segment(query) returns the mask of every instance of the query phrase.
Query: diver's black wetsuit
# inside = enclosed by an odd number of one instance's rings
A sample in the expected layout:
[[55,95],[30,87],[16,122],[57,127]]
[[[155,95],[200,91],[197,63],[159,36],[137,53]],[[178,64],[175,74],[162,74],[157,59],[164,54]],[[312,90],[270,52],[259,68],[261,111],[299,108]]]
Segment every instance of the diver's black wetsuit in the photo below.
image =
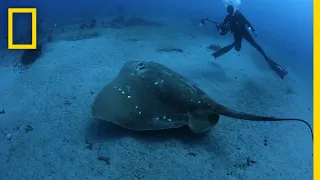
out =
[[215,58],[217,58],[226,53],[230,51],[233,47],[238,51],[240,51],[241,47],[242,39],[244,38],[263,55],[265,59],[268,63],[270,68],[274,71],[283,79],[286,74],[288,74],[287,71],[282,68],[276,63],[270,59],[269,58],[265,53],[263,49],[258,45],[248,30],[250,27],[252,31],[255,32],[254,28],[252,26],[246,18],[238,11],[237,11],[233,14],[228,14],[225,18],[223,23],[218,26],[221,35],[224,35],[231,31],[234,35],[234,41],[231,45],[226,46],[215,52],[211,55]]
[[263,50],[256,42],[249,32],[247,28],[249,27],[254,32],[255,32],[254,28],[252,26],[244,16],[238,11],[237,11],[232,15],[228,14],[225,18],[223,23],[220,25],[221,33],[219,34],[223,35],[227,34],[230,30],[234,35],[234,43],[231,44],[223,48],[212,54],[215,58],[217,58],[231,50],[234,46],[237,51],[240,51],[242,42],[242,38],[246,39],[249,43],[253,46],[263,55],[266,60],[268,60],[268,58]]

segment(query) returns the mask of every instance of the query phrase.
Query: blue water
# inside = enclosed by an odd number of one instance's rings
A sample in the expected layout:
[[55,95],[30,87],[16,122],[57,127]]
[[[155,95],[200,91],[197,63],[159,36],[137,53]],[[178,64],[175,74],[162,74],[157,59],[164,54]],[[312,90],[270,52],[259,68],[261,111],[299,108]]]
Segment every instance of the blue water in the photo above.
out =
[[[300,75],[304,75],[306,80],[312,81],[313,61],[313,4],[311,0],[296,0],[290,1],[286,0],[280,1],[266,1],[244,0],[239,7],[239,8],[247,17],[259,33],[259,41],[269,44],[275,48],[290,54],[294,54],[295,59],[289,61],[293,64]],[[221,1],[217,0],[213,1],[209,1],[201,0],[196,3],[190,0],[186,1],[184,0],[151,2],[141,1],[106,1],[98,0],[94,2],[84,1],[71,2],[61,1],[27,1],[19,0],[12,2],[1,2],[1,11],[3,16],[0,23],[3,28],[7,26],[7,16],[6,12],[8,7],[37,7],[39,12],[38,19],[52,18],[58,23],[68,22],[68,18],[83,17],[85,13],[87,16],[103,15],[115,11],[115,6],[124,4],[131,8],[126,9],[126,13],[131,14],[144,15],[149,17],[156,16],[172,16],[172,18],[188,17],[193,18],[207,16],[218,21],[222,21],[225,12],[224,5]],[[3,37],[7,34],[6,28],[0,30]]]
[[[140,37],[145,45],[132,50],[118,44],[118,36],[124,35],[127,31],[119,29],[117,33],[112,32],[103,35],[117,37],[110,40],[108,47],[104,47],[107,40],[98,38],[84,43],[69,41],[65,45],[60,41],[49,43],[45,51],[52,54],[52,61],[46,53],[43,58],[47,60],[48,64],[42,61],[36,67],[44,71],[34,71],[30,68],[30,74],[24,78],[16,74],[5,76],[13,82],[4,81],[5,92],[0,90],[0,108],[13,108],[13,116],[8,109],[4,115],[0,114],[1,128],[0,155],[9,154],[5,166],[0,166],[0,172],[5,173],[5,178],[0,175],[0,179],[85,179],[86,174],[91,179],[129,179],[171,179],[184,179],[191,175],[193,179],[213,179],[227,177],[231,179],[244,179],[248,177],[259,179],[280,179],[305,177],[311,177],[312,170],[309,164],[309,139],[304,141],[302,147],[298,147],[303,143],[294,141],[301,133],[308,134],[307,128],[301,128],[297,133],[290,131],[301,125],[283,124],[248,124],[242,122],[235,125],[232,121],[222,124],[214,134],[191,145],[169,140],[156,137],[159,141],[140,139],[140,136],[132,138],[120,130],[113,135],[120,139],[115,141],[117,145],[113,147],[113,141],[103,142],[100,138],[90,153],[83,146],[83,124],[73,121],[76,117],[82,120],[87,116],[92,97],[84,95],[85,90],[90,91],[93,85],[96,94],[103,86],[103,78],[99,76],[103,71],[113,73],[119,70],[123,61],[134,57],[144,59],[152,58],[154,50],[152,37],[164,32],[145,32],[151,37]],[[160,61],[171,67],[177,67],[177,71],[196,80],[204,76],[210,77],[198,84],[206,90],[214,87],[219,90],[216,95],[221,102],[230,103],[233,108],[242,108],[269,115],[289,116],[294,115],[306,118],[312,124],[313,48],[313,0],[266,0],[262,1],[252,0],[242,0],[237,8],[244,14],[259,34],[256,40],[267,52],[271,52],[275,61],[290,69],[289,73],[296,76],[282,80],[276,77],[252,80],[256,77],[246,70],[247,65],[235,60],[228,63],[235,63],[233,67],[224,62],[217,66],[211,66],[202,62],[209,61],[210,56],[201,56],[202,43],[210,43],[210,39],[206,40],[208,32],[190,32],[200,40],[195,46],[196,50],[192,49],[193,44],[182,44],[191,58],[181,62],[177,60],[180,56],[158,56],[169,61]],[[124,15],[129,17],[133,15],[149,19],[170,19],[170,23],[192,22],[195,30],[201,19],[207,17],[221,23],[226,15],[225,5],[222,0],[164,0],[160,1],[98,0],[93,1],[83,0],[76,1],[58,0],[53,1],[35,0],[16,0],[0,2],[0,44],[7,44],[7,7],[37,7],[38,21],[53,23],[62,26],[70,25],[74,19],[85,19],[89,21],[94,17],[115,17],[119,6],[124,6]],[[40,129],[30,142],[14,132],[14,126],[33,121],[24,117],[34,118],[34,130]],[[66,92],[72,92],[75,97],[69,101],[81,99],[78,106],[60,112],[60,106],[55,104]],[[104,165],[96,161],[96,151],[101,152],[101,148],[107,153],[117,153],[106,170]],[[243,164],[229,165],[243,159],[249,152],[249,156],[255,156],[258,165],[250,168]],[[229,84],[223,82],[229,80],[233,69],[238,74],[230,79],[236,79],[240,88],[239,92],[231,93]],[[21,23],[13,33],[22,35],[30,33],[30,23],[26,23],[21,29]],[[207,30],[212,31],[212,36],[222,42],[228,41],[232,36],[218,37],[215,27],[208,25]],[[72,61],[81,60],[73,71],[70,63],[58,61],[67,56],[70,50]],[[36,95],[51,90],[60,96],[43,96],[52,101],[45,103]],[[280,145],[283,141],[276,139],[287,133],[295,136],[286,135],[288,146],[296,148],[291,151]],[[0,66],[14,59],[19,59],[14,55],[3,55],[0,61]],[[114,57],[115,60],[99,69],[97,65],[105,60],[98,57]],[[270,149],[259,149],[261,141],[255,138],[268,139],[266,134],[270,135],[269,145],[263,144]],[[33,100],[33,105],[41,108],[31,112],[23,110],[31,108],[28,100]],[[293,93],[285,87],[303,82]],[[286,90],[288,94],[281,92],[282,100],[278,100],[277,88]],[[58,68],[51,74],[41,77],[41,73],[51,72],[56,62]],[[27,167],[29,162],[18,163],[20,158],[30,160],[31,167]],[[84,62],[92,54],[92,66]],[[232,99],[238,95],[244,99],[233,103]],[[296,100],[294,104],[280,104],[287,100]],[[12,139],[8,142],[6,137],[7,133],[13,133]],[[189,135],[180,135],[184,141],[189,141]],[[40,168],[35,168],[42,158],[45,159]],[[193,159],[183,162],[186,153]],[[88,75],[79,73],[92,67]],[[182,158],[173,163],[169,161],[178,156]],[[39,143],[44,151],[37,154]],[[19,94],[20,85],[28,81]],[[25,23],[26,17],[20,17],[19,22]],[[243,93],[246,88],[254,88],[248,93]],[[280,132],[279,128],[285,128],[290,132]],[[283,160],[273,158],[285,156],[291,154]],[[246,53],[247,44],[239,53]],[[14,96],[11,103],[11,97],[1,97],[8,94]],[[20,148],[16,140],[25,143]],[[139,52],[141,47],[151,51]],[[289,168],[301,166],[303,167],[298,170]],[[252,175],[256,172],[265,172],[265,174]],[[4,54],[12,51],[0,49]],[[201,62],[197,70],[197,57]],[[223,95],[224,90],[230,90],[227,95]],[[276,166],[265,162],[277,162]],[[44,77],[53,78],[52,83]],[[184,71],[184,68],[191,69],[196,71]],[[162,141],[166,141],[165,147],[161,146]],[[256,126],[254,133],[248,132]],[[183,27],[180,34],[188,34],[189,32],[183,32]],[[26,87],[39,87],[39,89],[31,89]],[[176,30],[172,36],[178,37]],[[196,149],[199,153],[193,153],[192,149]],[[273,156],[273,152],[283,153]],[[17,175],[12,175],[17,167]],[[194,61],[188,66],[188,60]],[[115,73],[106,79],[112,79]],[[74,83],[72,78],[75,78],[78,84]],[[210,79],[215,79],[216,86]],[[60,85],[68,90],[60,89]],[[169,167],[161,167],[162,163]],[[8,92],[11,87],[16,89]],[[64,168],[59,172],[59,166]],[[7,75],[9,70],[2,73]],[[166,34],[170,37],[170,30]],[[68,89],[68,85],[75,85]],[[259,64],[260,68],[266,66]],[[210,74],[213,69],[217,71]],[[243,86],[238,82],[243,81]],[[265,107],[271,107],[268,111]],[[271,135],[277,133],[277,137]],[[208,141],[214,143],[208,145]],[[20,128],[19,132],[25,129]]]

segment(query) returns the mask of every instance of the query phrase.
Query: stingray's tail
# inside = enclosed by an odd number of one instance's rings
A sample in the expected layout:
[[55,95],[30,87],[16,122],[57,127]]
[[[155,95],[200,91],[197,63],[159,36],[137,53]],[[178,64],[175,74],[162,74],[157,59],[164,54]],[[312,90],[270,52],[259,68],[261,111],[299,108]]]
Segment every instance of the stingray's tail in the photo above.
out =
[[219,105],[217,104],[214,108],[213,110],[217,113],[222,115],[234,118],[246,120],[253,121],[292,121],[299,121],[304,123],[308,126],[311,133],[312,139],[313,142],[313,131],[311,125],[306,121],[301,119],[291,118],[281,118],[271,117],[261,116],[249,114],[244,113],[229,109],[221,105]]

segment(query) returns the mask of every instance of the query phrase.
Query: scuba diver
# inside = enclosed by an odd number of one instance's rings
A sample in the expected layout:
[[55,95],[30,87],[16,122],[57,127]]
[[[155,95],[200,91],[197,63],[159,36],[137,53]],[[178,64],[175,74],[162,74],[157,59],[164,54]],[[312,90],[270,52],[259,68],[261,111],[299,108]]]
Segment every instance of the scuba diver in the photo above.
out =
[[246,39],[246,40],[262,54],[267,62],[270,68],[275,72],[283,79],[286,74],[288,74],[288,72],[282,68],[276,63],[269,58],[265,53],[263,49],[259,46],[251,35],[249,31],[250,30],[256,35],[257,35],[256,31],[244,16],[243,14],[238,11],[235,11],[233,6],[228,4],[227,9],[227,13],[229,14],[225,17],[224,22],[220,24],[216,23],[218,29],[221,35],[224,35],[230,32],[234,34],[234,41],[232,44],[228,45],[213,53],[212,55],[215,59],[228,52],[234,47],[239,52],[241,48],[242,38]]

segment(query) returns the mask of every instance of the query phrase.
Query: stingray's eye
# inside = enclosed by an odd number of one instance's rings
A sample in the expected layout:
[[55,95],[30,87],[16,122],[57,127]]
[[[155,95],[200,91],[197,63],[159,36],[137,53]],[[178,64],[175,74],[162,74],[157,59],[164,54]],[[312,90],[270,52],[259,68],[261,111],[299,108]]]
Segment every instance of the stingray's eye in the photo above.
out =
[[145,68],[145,65],[141,62],[138,63],[138,68],[136,69],[140,69],[140,70]]

